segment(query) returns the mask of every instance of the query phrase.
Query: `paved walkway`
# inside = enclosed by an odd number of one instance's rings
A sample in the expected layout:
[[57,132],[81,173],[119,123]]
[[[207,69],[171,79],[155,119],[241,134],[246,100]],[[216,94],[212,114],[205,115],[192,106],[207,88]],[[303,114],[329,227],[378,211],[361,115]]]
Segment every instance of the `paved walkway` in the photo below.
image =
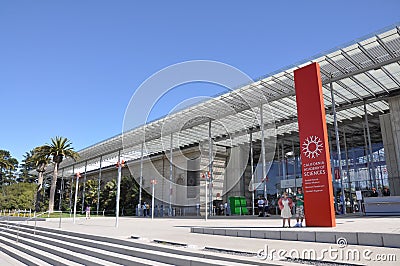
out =
[[[214,218],[208,220],[200,219],[177,219],[165,218],[159,219],[123,217],[119,219],[119,228],[115,227],[115,218],[100,217],[87,220],[83,218],[77,219],[75,225],[71,219],[62,219],[62,230],[74,231],[79,232],[144,242],[154,245],[160,245],[153,242],[153,240],[158,240],[186,244],[192,249],[203,250],[204,247],[255,253],[268,246],[269,251],[282,249],[287,250],[295,250],[302,252],[305,248],[314,250],[318,253],[324,255],[324,259],[357,264],[375,265],[378,259],[382,260],[383,256],[387,261],[390,254],[394,256],[390,260],[396,259],[396,262],[386,262],[387,265],[399,265],[400,257],[400,249],[355,245],[348,245],[346,249],[358,250],[360,254],[365,251],[371,251],[371,256],[353,259],[328,256],[329,254],[322,254],[325,249],[338,249],[337,243],[321,243],[264,239],[198,234],[190,232],[191,227],[236,229],[269,230],[283,232],[295,229],[293,228],[281,228],[281,220],[275,217],[269,218],[258,218],[254,217],[247,219],[243,218],[239,219],[225,218],[218,219]],[[385,233],[395,235],[400,242],[400,217],[346,217],[337,219],[337,228],[294,228],[300,232],[318,231],[323,232],[346,232]],[[42,222],[37,222],[38,226],[58,228],[59,224],[59,219],[52,219]],[[339,249],[339,253],[345,251],[345,249]],[[131,239],[132,236],[138,239]],[[287,262],[278,262],[283,264]]]

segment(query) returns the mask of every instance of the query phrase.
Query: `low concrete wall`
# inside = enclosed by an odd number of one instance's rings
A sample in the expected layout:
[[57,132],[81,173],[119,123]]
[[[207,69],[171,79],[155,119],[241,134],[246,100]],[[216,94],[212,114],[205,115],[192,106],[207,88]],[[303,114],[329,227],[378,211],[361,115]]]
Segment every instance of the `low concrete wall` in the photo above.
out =
[[191,227],[191,233],[218,235],[237,237],[268,239],[294,241],[328,243],[337,244],[338,239],[344,238],[349,245],[355,245],[372,246],[385,247],[400,248],[400,234],[380,233],[354,232],[335,232],[313,231],[283,230],[271,230],[231,229],[196,227]]
[[370,215],[400,215],[400,196],[390,196],[386,197],[368,197],[364,198],[365,213],[367,216]]

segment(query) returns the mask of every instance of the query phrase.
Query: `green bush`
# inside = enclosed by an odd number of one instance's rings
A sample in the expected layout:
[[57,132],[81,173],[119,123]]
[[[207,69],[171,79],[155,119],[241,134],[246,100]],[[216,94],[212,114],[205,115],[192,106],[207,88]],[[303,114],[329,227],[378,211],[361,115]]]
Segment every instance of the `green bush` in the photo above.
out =
[[34,204],[36,187],[37,185],[33,183],[16,183],[6,186],[2,186],[2,192],[0,195],[0,209],[25,209],[29,210],[30,209],[34,209]]

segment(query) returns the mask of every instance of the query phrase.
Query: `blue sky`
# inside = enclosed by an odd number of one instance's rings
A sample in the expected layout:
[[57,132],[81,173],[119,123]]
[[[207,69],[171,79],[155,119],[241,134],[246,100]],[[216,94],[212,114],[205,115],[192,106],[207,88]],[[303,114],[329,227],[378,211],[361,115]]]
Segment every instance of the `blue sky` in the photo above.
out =
[[[124,112],[135,89],[150,76],[165,67],[182,61],[199,59],[220,61],[238,68],[254,79],[381,29],[399,21],[400,1],[196,1],[70,1],[37,1],[1,0],[0,5],[0,98],[1,110],[0,149],[10,150],[13,156],[20,160],[25,152],[48,141],[59,134],[72,140],[74,147],[78,150],[115,135],[121,133]],[[193,84],[179,87],[164,98],[153,113],[153,118],[166,114],[178,103],[188,97],[199,95],[213,95],[221,91],[221,87]]]

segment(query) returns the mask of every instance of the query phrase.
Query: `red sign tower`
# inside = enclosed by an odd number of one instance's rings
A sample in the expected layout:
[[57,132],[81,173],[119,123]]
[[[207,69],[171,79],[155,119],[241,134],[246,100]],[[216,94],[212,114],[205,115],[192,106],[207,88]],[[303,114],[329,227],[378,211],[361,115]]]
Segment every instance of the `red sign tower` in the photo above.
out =
[[301,158],[302,164],[302,177],[304,196],[304,206],[306,222],[306,226],[312,226],[335,227],[336,225],[332,184],[332,178],[330,160],[326,118],[320,73],[320,69],[318,63],[313,63],[304,67],[294,71],[294,76],[296,96],[298,119]]

